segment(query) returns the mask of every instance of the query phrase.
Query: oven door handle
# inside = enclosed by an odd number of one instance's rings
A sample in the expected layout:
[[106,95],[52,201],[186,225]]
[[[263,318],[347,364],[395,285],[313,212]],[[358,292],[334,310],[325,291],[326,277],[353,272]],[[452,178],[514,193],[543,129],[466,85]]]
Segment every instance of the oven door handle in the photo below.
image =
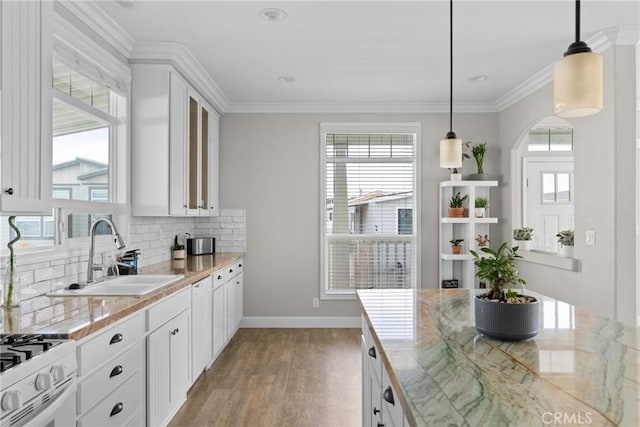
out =
[[68,398],[75,398],[76,388],[76,379],[74,378],[65,385],[65,390],[58,395],[51,401],[48,402],[47,406],[43,408],[40,412],[36,412],[34,416],[26,421],[28,425],[47,425],[50,421],[54,419],[56,413],[59,409],[59,404]]

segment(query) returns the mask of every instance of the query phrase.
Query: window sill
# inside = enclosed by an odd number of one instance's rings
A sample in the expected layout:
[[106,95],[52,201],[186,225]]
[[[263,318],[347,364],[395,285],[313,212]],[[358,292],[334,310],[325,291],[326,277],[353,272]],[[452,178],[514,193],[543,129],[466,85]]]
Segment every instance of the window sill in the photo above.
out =
[[518,251],[522,257],[521,261],[537,264],[569,271],[579,271],[579,260],[575,258],[561,257],[553,254],[537,251],[524,251]]

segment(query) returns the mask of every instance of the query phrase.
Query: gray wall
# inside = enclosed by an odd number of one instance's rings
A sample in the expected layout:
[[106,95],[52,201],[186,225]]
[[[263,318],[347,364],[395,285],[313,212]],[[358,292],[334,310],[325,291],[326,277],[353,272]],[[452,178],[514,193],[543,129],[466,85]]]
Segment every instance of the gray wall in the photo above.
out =
[[[220,204],[226,208],[246,208],[247,232],[247,246],[245,276],[245,316],[357,316],[359,312],[356,301],[321,301],[319,309],[312,309],[312,298],[319,297],[320,289],[320,122],[418,122],[422,123],[421,176],[422,214],[420,220],[422,231],[420,287],[433,288],[438,287],[438,182],[448,179],[449,170],[439,168],[439,141],[448,131],[448,114],[333,114],[309,113],[305,114],[226,114],[221,118],[220,173]],[[454,129],[461,138],[475,143],[487,141],[489,149],[485,163],[485,173],[496,174],[500,160],[498,145],[498,114],[454,114]],[[475,165],[466,160],[464,174],[475,173]],[[495,196],[492,200],[492,208],[499,212],[502,204]]]
[[[605,66],[605,103],[603,112],[593,116],[568,120],[575,128],[574,162],[575,166],[575,257],[580,260],[580,271],[572,272],[525,262],[520,263],[521,275],[526,278],[531,289],[589,309],[593,312],[636,325],[635,234],[635,189],[636,181],[635,156],[636,72],[634,47],[612,47],[604,52]],[[499,114],[500,144],[502,148],[501,167],[506,179],[502,188],[503,214],[506,218],[502,225],[503,233],[509,233],[517,218],[510,218],[512,203],[519,202],[512,199],[514,182],[508,182],[511,178],[511,151],[524,132],[544,116],[552,115],[552,85],[550,84]],[[585,246],[585,230],[596,230],[596,246]]]

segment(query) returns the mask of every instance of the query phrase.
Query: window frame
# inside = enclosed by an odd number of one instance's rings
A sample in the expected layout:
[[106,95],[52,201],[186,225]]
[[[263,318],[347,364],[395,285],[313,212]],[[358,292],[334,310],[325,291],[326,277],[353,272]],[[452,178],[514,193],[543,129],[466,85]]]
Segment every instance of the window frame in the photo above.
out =
[[[415,135],[415,144],[413,156],[414,172],[414,208],[413,212],[415,223],[415,276],[411,280],[411,287],[416,289],[421,273],[420,261],[421,257],[421,197],[420,183],[421,179],[421,123],[414,122],[320,122],[320,129],[320,250],[320,300],[356,300],[355,290],[329,291],[328,286],[328,266],[326,254],[329,240],[327,233],[326,195],[327,175],[326,138],[328,134],[389,134],[398,133]],[[399,234],[378,236],[374,239],[380,239],[409,240],[414,238]]]

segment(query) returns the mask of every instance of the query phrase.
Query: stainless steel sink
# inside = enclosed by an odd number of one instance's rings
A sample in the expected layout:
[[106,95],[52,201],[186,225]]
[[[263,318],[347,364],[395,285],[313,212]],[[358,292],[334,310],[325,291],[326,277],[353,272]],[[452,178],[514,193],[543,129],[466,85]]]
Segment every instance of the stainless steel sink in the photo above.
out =
[[95,296],[143,296],[165,286],[184,278],[184,275],[162,275],[145,274],[141,275],[134,275],[124,276],[95,283],[80,289],[63,289],[49,293],[48,296],[74,296],[78,297]]

